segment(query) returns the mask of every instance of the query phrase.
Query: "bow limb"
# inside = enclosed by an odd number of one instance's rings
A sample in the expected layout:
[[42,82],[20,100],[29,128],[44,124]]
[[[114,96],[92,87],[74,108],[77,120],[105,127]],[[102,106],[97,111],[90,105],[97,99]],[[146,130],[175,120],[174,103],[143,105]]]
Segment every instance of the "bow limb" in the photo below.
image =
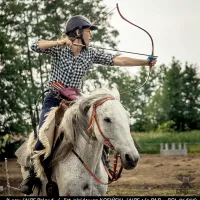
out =
[[[123,16],[119,8],[118,4],[117,2],[116,7],[121,18],[130,24],[142,30],[143,31],[150,37],[151,41],[152,50],[151,55],[154,56],[154,44],[153,39],[149,32],[147,31],[143,28],[131,22]],[[149,67],[149,71],[148,76],[144,83],[140,86],[135,89],[139,89],[144,86],[149,79],[150,73],[152,68],[152,64],[150,62]]]
[[142,30],[147,34],[149,35],[147,36],[149,36],[151,40],[152,50],[151,54],[153,57],[154,53],[154,44],[153,39],[149,32],[147,31],[143,28],[131,22],[124,17],[121,12],[119,8],[118,4],[117,2],[116,6],[119,14],[122,19],[134,26]]

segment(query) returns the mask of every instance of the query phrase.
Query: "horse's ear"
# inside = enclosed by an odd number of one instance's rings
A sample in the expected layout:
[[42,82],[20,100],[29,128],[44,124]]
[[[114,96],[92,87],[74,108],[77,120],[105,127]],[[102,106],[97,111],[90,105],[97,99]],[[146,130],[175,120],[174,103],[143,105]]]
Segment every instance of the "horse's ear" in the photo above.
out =
[[113,88],[112,88],[111,92],[114,98],[120,100],[120,94],[117,88],[115,87]]
[[87,114],[90,108],[89,104],[88,106],[87,104],[84,108],[84,113]]

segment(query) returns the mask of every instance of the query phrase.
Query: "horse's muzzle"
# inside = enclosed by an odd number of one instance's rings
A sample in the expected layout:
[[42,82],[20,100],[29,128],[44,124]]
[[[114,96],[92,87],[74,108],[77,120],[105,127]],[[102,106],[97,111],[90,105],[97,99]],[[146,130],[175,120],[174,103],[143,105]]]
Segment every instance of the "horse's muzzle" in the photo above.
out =
[[131,155],[127,154],[125,154],[124,159],[122,157],[122,163],[124,168],[128,170],[131,169],[135,168],[137,165],[139,158],[139,156],[133,157]]

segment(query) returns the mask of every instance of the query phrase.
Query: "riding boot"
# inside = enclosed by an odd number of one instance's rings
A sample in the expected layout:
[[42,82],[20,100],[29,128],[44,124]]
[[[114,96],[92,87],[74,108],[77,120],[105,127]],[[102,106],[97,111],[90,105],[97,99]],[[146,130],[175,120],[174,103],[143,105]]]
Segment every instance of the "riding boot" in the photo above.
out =
[[29,170],[29,174],[26,179],[24,179],[20,185],[21,192],[28,195],[32,194],[33,192],[36,178],[36,174],[35,174],[33,166],[30,166]]

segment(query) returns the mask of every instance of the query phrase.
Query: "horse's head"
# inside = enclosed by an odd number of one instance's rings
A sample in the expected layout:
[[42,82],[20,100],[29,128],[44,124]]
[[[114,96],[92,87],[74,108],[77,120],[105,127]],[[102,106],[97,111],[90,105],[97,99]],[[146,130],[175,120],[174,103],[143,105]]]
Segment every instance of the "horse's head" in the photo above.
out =
[[[136,148],[130,132],[129,119],[129,115],[120,102],[118,98],[114,95],[110,92],[96,94],[93,96],[89,97],[90,101],[84,99],[80,106],[87,114],[89,120],[88,129],[90,133],[95,135],[98,141],[103,144],[106,144],[115,150],[121,157],[122,163],[125,169],[131,169],[136,166],[139,159],[139,154]],[[91,104],[87,103],[89,102],[94,102]]]

